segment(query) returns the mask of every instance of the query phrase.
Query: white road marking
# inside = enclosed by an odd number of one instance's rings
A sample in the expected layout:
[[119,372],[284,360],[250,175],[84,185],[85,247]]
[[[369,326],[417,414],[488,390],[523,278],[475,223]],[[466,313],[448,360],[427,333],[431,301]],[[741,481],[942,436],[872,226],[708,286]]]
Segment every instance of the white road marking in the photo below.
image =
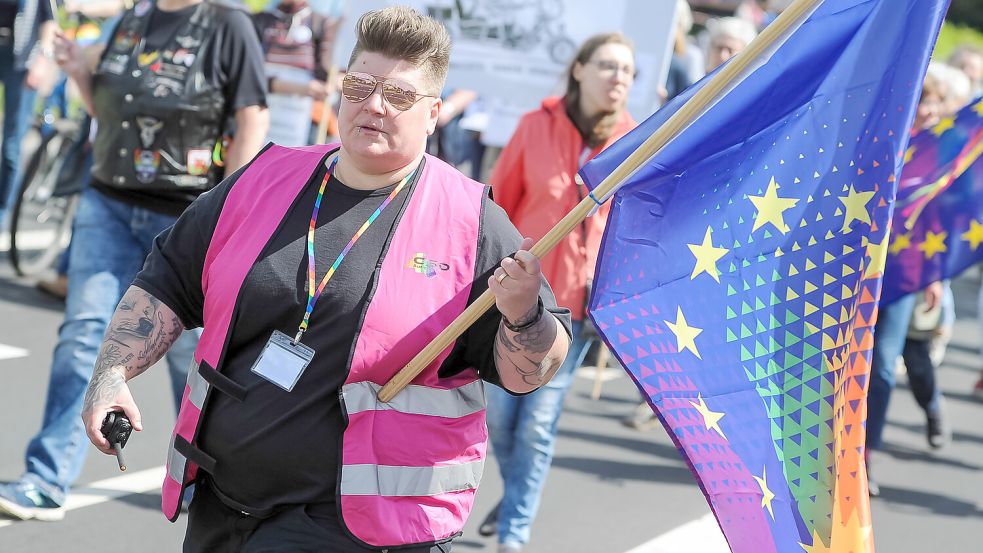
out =
[[[120,476],[93,482],[84,487],[73,489],[70,494],[65,506],[66,511],[74,510],[95,505],[130,495],[160,489],[166,471],[164,465],[153,468],[126,474]],[[14,520],[0,520],[0,528],[14,524]]]
[[684,551],[688,553],[729,553],[730,549],[712,513],[678,527],[625,553],[678,553]]
[[[601,375],[602,382],[605,382],[621,378],[625,374],[623,369],[619,367],[607,367]],[[582,366],[575,371],[575,375],[580,378],[588,379],[593,381],[595,379],[597,372],[597,368],[593,366]]]
[[0,360],[13,359],[29,356],[29,351],[24,349],[2,344],[0,344]]
[[[55,237],[55,230],[29,230],[18,232],[18,244],[19,250],[38,250],[47,247]],[[10,250],[10,236],[9,232],[0,233],[0,252],[5,252]]]

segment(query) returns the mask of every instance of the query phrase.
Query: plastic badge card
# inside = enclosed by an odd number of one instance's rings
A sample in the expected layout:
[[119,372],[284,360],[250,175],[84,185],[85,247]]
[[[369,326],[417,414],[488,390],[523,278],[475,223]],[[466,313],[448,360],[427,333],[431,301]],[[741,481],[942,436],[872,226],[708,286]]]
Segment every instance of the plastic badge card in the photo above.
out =
[[291,391],[313,358],[315,351],[309,347],[299,342],[294,343],[291,337],[279,331],[274,331],[251,370],[265,379],[287,391]]

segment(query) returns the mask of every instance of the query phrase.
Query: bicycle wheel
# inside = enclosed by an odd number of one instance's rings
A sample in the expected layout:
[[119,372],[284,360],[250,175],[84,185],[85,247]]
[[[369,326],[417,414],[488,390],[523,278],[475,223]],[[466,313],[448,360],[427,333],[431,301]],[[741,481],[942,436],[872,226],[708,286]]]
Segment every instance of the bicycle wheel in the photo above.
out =
[[58,174],[66,160],[65,154],[74,142],[73,137],[57,132],[42,143],[32,157],[22,181],[20,191],[11,214],[10,249],[10,258],[15,271],[22,276],[36,275],[51,268],[59,255],[68,245],[75,208],[78,202],[78,194],[64,195],[55,195]]

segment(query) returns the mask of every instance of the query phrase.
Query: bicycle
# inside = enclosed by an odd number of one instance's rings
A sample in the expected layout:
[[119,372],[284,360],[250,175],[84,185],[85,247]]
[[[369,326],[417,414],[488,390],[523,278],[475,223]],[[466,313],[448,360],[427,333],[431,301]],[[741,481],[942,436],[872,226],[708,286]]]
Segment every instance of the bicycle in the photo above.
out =
[[28,160],[19,188],[19,192],[11,213],[10,244],[9,258],[17,274],[23,276],[37,275],[51,268],[70,241],[72,224],[80,193],[86,181],[89,150],[88,137],[89,117],[80,120],[63,118],[50,123],[49,132],[41,132],[41,143]]

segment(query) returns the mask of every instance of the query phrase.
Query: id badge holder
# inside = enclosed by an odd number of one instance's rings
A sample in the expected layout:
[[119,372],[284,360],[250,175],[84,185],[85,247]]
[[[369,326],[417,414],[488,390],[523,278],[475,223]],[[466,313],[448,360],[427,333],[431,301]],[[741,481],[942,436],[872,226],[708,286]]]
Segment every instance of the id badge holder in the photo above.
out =
[[299,342],[294,342],[291,337],[279,331],[274,331],[251,369],[255,373],[290,393],[293,388],[313,358],[315,351],[309,347]]

